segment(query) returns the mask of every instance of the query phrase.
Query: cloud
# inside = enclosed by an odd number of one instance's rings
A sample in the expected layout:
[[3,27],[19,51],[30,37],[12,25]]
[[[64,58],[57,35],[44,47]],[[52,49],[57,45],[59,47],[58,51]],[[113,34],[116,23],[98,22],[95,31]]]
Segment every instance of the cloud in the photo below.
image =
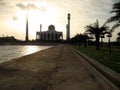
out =
[[18,17],[17,16],[13,16],[13,20],[18,20]]
[[3,6],[7,4],[2,0],[0,0],[0,6]]
[[120,2],[120,0],[111,0],[115,3]]
[[13,13],[15,10],[13,3],[14,5],[14,3],[8,0],[0,0],[0,10],[1,14],[6,14]]
[[37,10],[38,9],[37,6],[31,3],[29,3],[28,2],[27,7],[32,9],[33,10]]
[[17,4],[16,5],[16,6],[23,10],[29,10],[27,9],[35,10],[39,10],[43,12],[45,11],[45,8],[43,6],[39,8],[39,6],[38,8],[35,4],[31,3],[26,4],[28,5],[21,4],[23,3],[19,3]]
[[113,4],[112,0],[91,0],[87,1],[89,0],[84,0],[84,2],[81,2],[80,6],[81,5],[80,7],[82,7],[78,9],[80,14],[84,16],[86,16],[86,18],[93,18],[93,20],[98,18],[99,19],[105,19],[107,17],[108,19],[107,15],[108,16],[110,11],[112,8],[112,4]]
[[39,9],[36,7],[37,6],[31,3],[26,4],[28,5],[21,4],[23,3],[19,3],[15,5],[17,6],[23,10],[31,9],[34,10]]
[[0,0],[0,7],[1,7],[5,8],[3,7],[10,8],[12,7],[11,2],[12,1],[4,0]]
[[21,3],[19,3],[15,5],[17,6],[21,9],[24,10],[26,9],[26,6]]
[[35,10],[33,9],[37,9],[37,8],[34,4],[30,3],[26,4],[28,5],[21,4],[23,3],[19,3],[15,5],[17,6],[23,10],[31,9]]
[[43,6],[39,8],[40,11],[45,12],[46,10]]

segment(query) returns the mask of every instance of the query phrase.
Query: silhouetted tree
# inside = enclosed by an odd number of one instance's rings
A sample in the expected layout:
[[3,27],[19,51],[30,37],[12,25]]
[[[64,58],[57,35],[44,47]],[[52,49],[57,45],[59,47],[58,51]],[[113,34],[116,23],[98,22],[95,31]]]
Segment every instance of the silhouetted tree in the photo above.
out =
[[98,20],[96,20],[96,22],[94,24],[88,25],[84,28],[86,28],[86,31],[84,32],[89,32],[87,33],[95,35],[96,43],[96,49],[99,50],[99,44],[100,36],[102,33],[107,31],[108,29],[108,28],[105,24],[100,27],[99,24]]
[[89,38],[87,34],[84,34],[83,37],[84,46],[86,49],[87,45],[87,41]]
[[81,34],[78,34],[75,36],[77,44],[80,46],[82,42],[81,39]]
[[120,42],[120,32],[116,35],[118,35],[117,40],[117,42]]
[[87,42],[88,44],[86,45],[93,45],[95,43],[93,42],[94,36],[88,33],[86,33],[87,35]]
[[118,37],[120,37],[120,31],[118,34]]
[[73,44],[79,45],[78,44],[80,45],[79,41],[78,43],[79,39],[78,34],[76,35],[70,39],[70,42]]
[[76,44],[80,46],[81,46],[81,43],[84,43],[85,48],[87,45],[87,40],[88,36],[83,34],[79,34],[75,35],[72,39],[71,37],[71,40],[70,40],[72,44]]
[[114,22],[115,22],[115,24],[112,28],[111,30],[113,30],[111,32],[120,26],[120,2],[113,4],[113,9],[112,7],[113,11],[112,9],[111,13],[115,13],[114,16],[113,16],[107,20],[107,23]]
[[75,34],[75,39],[76,43],[80,46],[83,41],[84,36],[82,35],[84,34],[77,34],[76,36]]

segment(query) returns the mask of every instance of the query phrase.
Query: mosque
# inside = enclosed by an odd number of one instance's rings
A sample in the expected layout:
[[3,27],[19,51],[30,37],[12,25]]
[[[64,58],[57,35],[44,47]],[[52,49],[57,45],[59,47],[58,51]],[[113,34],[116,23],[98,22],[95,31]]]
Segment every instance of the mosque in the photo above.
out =
[[46,31],[42,31],[42,25],[40,25],[40,32],[36,32],[36,40],[39,41],[61,41],[63,39],[63,35],[62,32],[59,32],[55,30],[55,26],[54,25],[50,25],[48,26],[48,30]]
[[[40,32],[36,32],[36,41],[59,41],[63,40],[63,33],[61,32],[59,32],[55,30],[55,26],[54,25],[50,25],[48,26],[48,30],[46,31],[42,31],[42,25],[40,25]],[[67,17],[68,21],[68,24],[66,26],[66,40],[69,41],[70,39],[70,14],[69,12]],[[28,42],[29,41],[28,30],[28,17],[26,14],[26,32],[25,41]]]

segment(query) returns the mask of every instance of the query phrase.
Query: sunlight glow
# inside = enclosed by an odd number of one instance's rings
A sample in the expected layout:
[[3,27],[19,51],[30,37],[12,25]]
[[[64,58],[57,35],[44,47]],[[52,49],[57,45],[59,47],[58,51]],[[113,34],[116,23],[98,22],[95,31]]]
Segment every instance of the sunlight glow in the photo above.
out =
[[[37,2],[33,4],[37,7],[34,9],[32,9],[32,8],[27,11],[25,10],[21,10],[21,11],[19,10],[16,15],[17,18],[18,16],[18,20],[17,20],[13,22],[9,22],[11,27],[12,26],[15,28],[20,27],[20,29],[18,30],[23,31],[25,30],[25,26],[26,24],[25,25],[26,19],[26,13],[28,13],[28,17],[29,31],[29,35],[33,37],[31,38],[35,38],[36,31],[39,31],[39,25],[41,24],[46,27],[48,27],[48,25],[53,24],[58,24],[56,20],[57,14],[57,10],[56,10],[49,5],[45,2],[43,3]],[[24,30],[19,30],[22,29]],[[42,29],[45,30],[47,29]]]

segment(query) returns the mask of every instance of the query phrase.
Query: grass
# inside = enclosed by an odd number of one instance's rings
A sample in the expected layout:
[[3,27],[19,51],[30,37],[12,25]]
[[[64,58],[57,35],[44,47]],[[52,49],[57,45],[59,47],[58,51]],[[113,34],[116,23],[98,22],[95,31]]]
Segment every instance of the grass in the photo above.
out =
[[85,48],[82,46],[73,46],[75,45],[71,46],[83,53],[96,60],[106,66],[119,73],[120,73],[120,49],[112,48],[112,51],[110,55],[108,48],[100,48],[100,50],[96,50],[95,47],[89,47]]

